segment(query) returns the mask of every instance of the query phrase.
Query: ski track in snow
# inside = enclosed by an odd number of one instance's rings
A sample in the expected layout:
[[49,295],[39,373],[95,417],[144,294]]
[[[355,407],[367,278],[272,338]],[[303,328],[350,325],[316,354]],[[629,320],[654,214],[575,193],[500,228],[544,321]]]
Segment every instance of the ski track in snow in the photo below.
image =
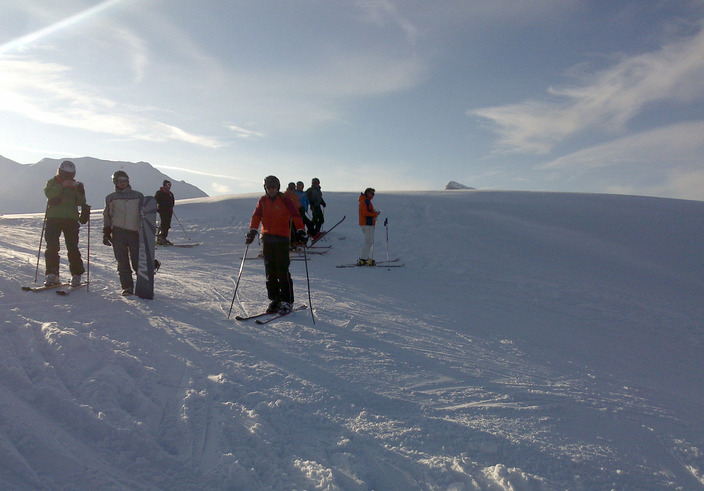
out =
[[[383,218],[389,216],[390,257],[401,257],[405,268],[334,268],[355,260],[362,241],[355,219],[356,193],[325,193],[330,225],[345,214],[349,217],[323,241],[331,251],[308,257],[315,325],[306,310],[266,325],[234,321],[234,314],[259,312],[266,303],[262,260],[254,259],[257,243],[251,245],[232,315],[227,318],[255,196],[178,202],[178,214],[192,240],[203,244],[195,248],[159,248],[154,301],[120,296],[113,251],[100,242],[100,211],[92,215],[90,287],[61,298],[52,292],[22,292],[19,286],[33,283],[42,215],[0,216],[0,455],[0,486],[9,489],[300,489],[401,490],[704,489],[704,388],[701,352],[704,345],[703,202],[563,193],[460,192],[379,193],[374,204],[385,211],[377,225],[375,258],[387,257]],[[304,262],[291,262],[297,304],[308,303]],[[81,232],[81,250],[86,257],[85,231]],[[69,271],[62,249],[62,275]]]

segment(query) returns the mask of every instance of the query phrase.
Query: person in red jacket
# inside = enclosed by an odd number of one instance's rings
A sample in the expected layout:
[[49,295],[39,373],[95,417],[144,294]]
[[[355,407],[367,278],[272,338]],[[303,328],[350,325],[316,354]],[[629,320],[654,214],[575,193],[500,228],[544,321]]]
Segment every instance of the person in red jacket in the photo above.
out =
[[252,244],[261,223],[262,229],[262,243],[265,268],[267,293],[270,303],[267,312],[278,312],[285,313],[291,310],[294,299],[292,279],[289,270],[290,261],[289,250],[290,220],[295,224],[297,231],[297,239],[304,244],[307,240],[303,222],[298,211],[293,203],[280,192],[280,180],[274,176],[267,176],[264,180],[264,187],[266,194],[259,199],[250,222],[250,230],[246,236],[246,244]]
[[373,250],[374,242],[374,235],[376,219],[380,212],[374,209],[372,201],[376,191],[372,188],[367,188],[359,197],[359,224],[365,237],[364,245],[359,259],[356,265],[363,266],[367,265],[372,266],[376,265],[374,259],[369,256]]

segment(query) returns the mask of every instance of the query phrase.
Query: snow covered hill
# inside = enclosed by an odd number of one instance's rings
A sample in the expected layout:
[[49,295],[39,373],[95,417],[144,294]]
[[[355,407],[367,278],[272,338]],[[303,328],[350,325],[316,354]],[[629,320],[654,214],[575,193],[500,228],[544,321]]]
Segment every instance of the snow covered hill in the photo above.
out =
[[[190,249],[160,248],[155,301],[120,297],[112,250],[100,244],[101,216],[96,210],[91,223],[90,291],[77,291],[68,297],[19,290],[34,280],[42,215],[0,216],[0,486],[4,489],[238,489],[401,490],[704,489],[704,361],[704,206],[702,202],[605,195],[502,192],[455,192],[379,193],[373,202],[383,213],[377,227],[375,258],[388,256],[401,258],[404,268],[335,268],[356,259],[363,239],[357,225],[357,193],[326,193],[328,226],[347,214],[347,219],[327,237],[328,253],[307,258],[315,322],[306,310],[264,326],[227,319],[249,220],[258,195],[195,199],[177,203],[176,210],[191,240],[203,244]],[[257,312],[266,304],[263,265],[252,245],[232,314]],[[298,303],[308,303],[305,263],[296,257],[291,266]],[[187,241],[176,223],[170,239]],[[85,256],[88,237],[84,229],[80,243]]]
[[[85,185],[87,201],[93,208],[103,208],[105,201],[105,196],[115,190],[111,178],[112,174],[118,170],[125,170],[130,177],[133,188],[142,192],[146,195],[154,195],[165,179],[171,179],[173,192],[177,199],[201,197],[208,196],[202,190],[184,181],[177,181],[162,173],[147,162],[134,163],[102,160],[90,157],[70,158],[77,168],[76,179]],[[0,213],[16,213],[43,212],[46,207],[46,199],[43,190],[48,180],[55,175],[60,164],[64,159],[43,159],[35,164],[23,165],[0,156],[0,170],[4,177],[0,182]]]

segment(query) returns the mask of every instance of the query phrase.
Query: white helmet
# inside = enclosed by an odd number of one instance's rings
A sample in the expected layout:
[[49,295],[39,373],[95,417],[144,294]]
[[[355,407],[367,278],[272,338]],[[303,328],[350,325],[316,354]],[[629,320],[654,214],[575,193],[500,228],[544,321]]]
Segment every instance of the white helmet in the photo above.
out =
[[76,168],[74,163],[65,159],[60,165],[57,172],[60,177],[66,179],[74,179],[76,172]]

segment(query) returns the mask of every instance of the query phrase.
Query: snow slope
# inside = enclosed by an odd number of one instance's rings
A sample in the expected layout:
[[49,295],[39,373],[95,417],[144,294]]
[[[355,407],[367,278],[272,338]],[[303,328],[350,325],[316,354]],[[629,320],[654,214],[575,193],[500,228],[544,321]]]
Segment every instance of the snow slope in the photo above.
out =
[[[0,217],[0,486],[4,489],[242,489],[399,490],[704,489],[704,391],[702,351],[704,344],[704,206],[702,202],[605,195],[473,191],[381,193],[374,200],[383,213],[377,226],[376,259],[386,258],[386,230],[390,256],[402,258],[405,268],[335,268],[337,264],[353,262],[363,244],[356,217],[357,193],[326,193],[328,225],[347,214],[347,219],[323,243],[332,246],[327,254],[309,256],[308,266],[315,322],[306,310],[265,326],[226,319],[244,247],[244,236],[258,195],[188,200],[177,203],[176,212],[197,248],[157,250],[161,264],[154,301],[120,297],[112,250],[101,244],[101,215],[95,211],[91,225],[90,291],[76,291],[70,297],[20,291],[20,285],[33,283],[41,225],[40,214]],[[262,261],[252,245],[232,314],[258,312],[266,303]],[[295,259],[291,266],[298,303],[308,303],[304,262]],[[170,239],[187,241],[176,222]]]

